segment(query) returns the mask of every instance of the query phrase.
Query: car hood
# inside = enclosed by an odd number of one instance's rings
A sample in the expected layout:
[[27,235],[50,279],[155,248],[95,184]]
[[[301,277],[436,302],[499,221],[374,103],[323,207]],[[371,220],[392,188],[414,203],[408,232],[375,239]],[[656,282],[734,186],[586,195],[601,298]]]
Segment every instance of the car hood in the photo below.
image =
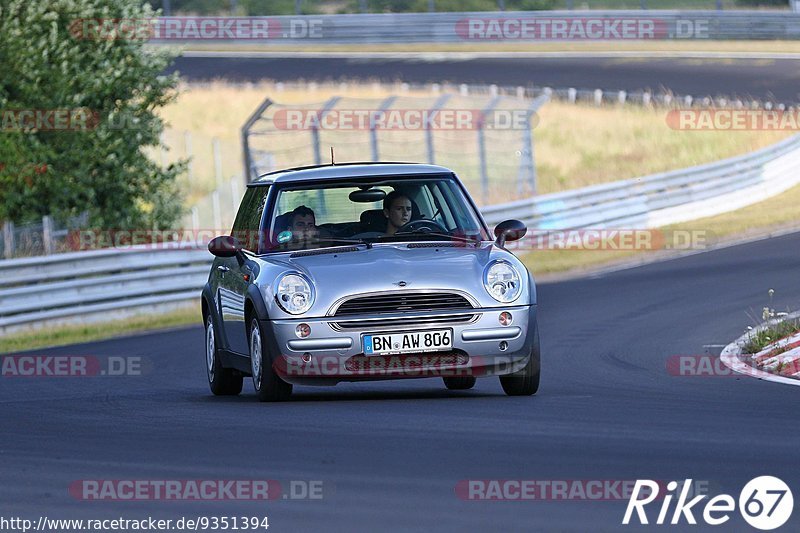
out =
[[316,295],[314,305],[305,316],[325,316],[333,304],[343,298],[358,294],[387,291],[405,291],[428,290],[457,291],[469,294],[479,307],[496,307],[501,305],[487,294],[483,285],[483,275],[486,267],[492,260],[503,259],[513,264],[523,278],[523,292],[512,305],[527,305],[531,302],[527,272],[523,264],[510,253],[489,242],[476,247],[444,243],[440,246],[428,242],[412,244],[380,244],[368,249],[360,246],[357,251],[343,251],[313,255],[283,255],[266,260],[260,279],[264,279],[266,301],[274,301],[274,279],[286,272],[301,272],[313,282]]

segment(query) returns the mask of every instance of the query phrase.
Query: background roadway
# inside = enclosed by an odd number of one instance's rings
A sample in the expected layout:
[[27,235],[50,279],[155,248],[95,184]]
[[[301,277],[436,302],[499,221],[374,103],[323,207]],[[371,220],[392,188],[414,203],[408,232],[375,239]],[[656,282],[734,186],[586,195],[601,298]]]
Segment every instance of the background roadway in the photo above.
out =
[[481,58],[463,59],[443,57],[439,59],[344,57],[311,58],[307,57],[192,57],[178,57],[169,71],[178,71],[188,81],[206,81],[219,78],[234,82],[255,82],[262,79],[270,79],[278,81],[373,80],[392,82],[399,80],[410,83],[438,83],[442,82],[534,86],[542,87],[638,91],[645,89],[656,91],[667,88],[677,94],[697,97],[722,95],[743,98],[770,99],[788,104],[800,101],[800,59],[748,59],[580,58]]

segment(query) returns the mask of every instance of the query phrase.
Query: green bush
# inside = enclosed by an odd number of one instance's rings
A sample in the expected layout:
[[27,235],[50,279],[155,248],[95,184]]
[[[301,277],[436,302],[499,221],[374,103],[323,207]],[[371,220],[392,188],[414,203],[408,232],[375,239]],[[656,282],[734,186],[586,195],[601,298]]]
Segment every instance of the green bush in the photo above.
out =
[[174,98],[177,77],[160,75],[172,59],[166,52],[146,49],[143,41],[126,39],[86,39],[73,36],[75,19],[123,18],[140,19],[154,16],[153,11],[136,0],[51,0],[45,3],[27,0],[5,0],[0,7],[0,108],[7,119],[11,110],[69,110],[73,116],[84,112],[89,119],[72,123],[87,128],[76,131],[62,128],[18,131],[10,122],[0,134],[0,218],[20,223],[39,220],[45,214],[62,221],[88,211],[90,226],[100,228],[169,228],[181,214],[182,202],[174,183],[183,165],[161,169],[146,153],[148,147],[158,146],[163,125],[156,115],[157,109]]

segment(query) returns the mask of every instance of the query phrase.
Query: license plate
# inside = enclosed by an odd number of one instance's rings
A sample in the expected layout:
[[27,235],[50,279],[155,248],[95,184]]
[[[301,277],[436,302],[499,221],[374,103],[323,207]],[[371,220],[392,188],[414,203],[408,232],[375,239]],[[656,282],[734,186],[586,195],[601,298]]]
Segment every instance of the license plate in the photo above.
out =
[[452,330],[434,330],[411,332],[396,332],[381,334],[363,335],[363,351],[365,355],[380,355],[447,350],[452,347]]

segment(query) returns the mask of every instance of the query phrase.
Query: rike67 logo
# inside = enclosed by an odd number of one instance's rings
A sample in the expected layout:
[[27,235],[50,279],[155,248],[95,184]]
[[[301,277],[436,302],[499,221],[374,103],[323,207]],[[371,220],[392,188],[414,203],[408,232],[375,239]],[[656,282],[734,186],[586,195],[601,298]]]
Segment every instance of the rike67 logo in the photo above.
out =
[[[700,505],[709,495],[701,494],[689,499],[692,480],[688,479],[681,485],[675,481],[668,482],[666,495],[659,493],[659,484],[652,480],[637,480],[627,506],[622,524],[627,525],[638,520],[639,524],[647,525],[652,516],[648,517],[645,507],[660,498],[661,504],[655,523],[657,525],[698,524],[694,513],[700,513],[703,521],[712,526],[726,524],[737,507],[737,503],[733,496],[726,494],[717,495]],[[749,525],[760,530],[773,530],[785,524],[789,519],[793,510],[793,495],[787,484],[777,477],[769,476],[760,476],[749,481],[740,492],[738,499],[738,511]],[[676,495],[677,500],[671,514],[672,501]]]

